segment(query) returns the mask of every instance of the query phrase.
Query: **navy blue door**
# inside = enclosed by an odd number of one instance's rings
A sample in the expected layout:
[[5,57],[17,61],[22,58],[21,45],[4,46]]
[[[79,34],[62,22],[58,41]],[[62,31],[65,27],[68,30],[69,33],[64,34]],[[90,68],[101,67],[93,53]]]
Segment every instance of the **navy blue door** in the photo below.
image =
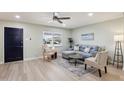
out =
[[5,46],[4,51],[5,63],[8,62],[16,61],[21,60],[23,60],[23,29],[21,28],[15,28],[5,27],[4,30],[4,48]]

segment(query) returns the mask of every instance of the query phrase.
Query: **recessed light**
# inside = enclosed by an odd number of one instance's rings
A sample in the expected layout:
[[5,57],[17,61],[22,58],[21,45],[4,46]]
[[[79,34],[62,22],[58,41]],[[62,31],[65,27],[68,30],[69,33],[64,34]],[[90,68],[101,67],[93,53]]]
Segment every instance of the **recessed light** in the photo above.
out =
[[67,25],[63,23],[62,26],[65,27]]
[[54,22],[52,21],[54,20],[50,20],[50,21],[47,22],[49,23]]
[[95,14],[92,13],[88,13],[88,16],[93,16]]
[[20,19],[20,16],[18,15],[15,16],[16,19]]

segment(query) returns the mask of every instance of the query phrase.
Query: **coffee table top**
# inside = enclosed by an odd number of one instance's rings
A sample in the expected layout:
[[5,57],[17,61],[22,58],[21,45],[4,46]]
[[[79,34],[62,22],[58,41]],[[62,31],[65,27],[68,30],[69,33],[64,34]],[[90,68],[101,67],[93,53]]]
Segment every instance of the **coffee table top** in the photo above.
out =
[[69,58],[76,59],[81,59],[83,57],[81,55],[76,53],[77,54],[73,54],[69,56]]

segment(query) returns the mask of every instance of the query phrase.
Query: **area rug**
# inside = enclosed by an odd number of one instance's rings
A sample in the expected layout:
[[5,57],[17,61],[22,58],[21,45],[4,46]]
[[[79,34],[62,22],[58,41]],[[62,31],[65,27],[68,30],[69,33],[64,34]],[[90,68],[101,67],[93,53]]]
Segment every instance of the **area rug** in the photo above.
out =
[[54,63],[66,69],[76,75],[80,77],[84,75],[84,74],[91,73],[95,72],[97,69],[91,67],[87,67],[87,70],[85,70],[85,66],[84,66],[83,62],[78,62],[78,63],[75,67],[73,59],[71,63],[69,62],[67,61],[69,60],[63,59],[57,59],[59,60],[55,60]]

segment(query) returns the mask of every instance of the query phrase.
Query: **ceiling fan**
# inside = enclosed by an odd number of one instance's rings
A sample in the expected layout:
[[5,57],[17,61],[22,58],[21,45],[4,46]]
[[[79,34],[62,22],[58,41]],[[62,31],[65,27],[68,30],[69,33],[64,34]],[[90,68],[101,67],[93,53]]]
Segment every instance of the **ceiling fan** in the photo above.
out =
[[63,24],[62,20],[67,20],[72,18],[70,17],[60,17],[59,13],[55,12],[54,11],[52,20],[55,21],[59,22],[59,23]]

